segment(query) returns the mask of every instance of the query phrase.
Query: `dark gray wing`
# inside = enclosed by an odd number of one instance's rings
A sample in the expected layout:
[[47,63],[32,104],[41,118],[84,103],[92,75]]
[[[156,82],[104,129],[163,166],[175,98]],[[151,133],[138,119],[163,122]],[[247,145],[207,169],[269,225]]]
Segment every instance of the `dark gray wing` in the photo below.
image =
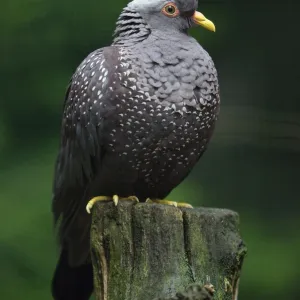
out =
[[[69,249],[69,260],[72,265],[83,263],[87,256],[89,243],[88,239],[90,224],[90,216],[86,213],[85,208],[87,201],[87,192],[90,184],[97,173],[104,155],[103,150],[103,142],[105,135],[103,128],[105,121],[115,109],[111,104],[110,98],[111,98],[109,87],[114,66],[111,65],[112,58],[116,65],[118,52],[113,49],[106,48],[100,49],[90,54],[80,65],[73,76],[66,95],[64,106],[61,134],[61,140],[59,152],[56,163],[53,188],[53,197],[52,208],[55,222],[58,226],[60,241],[62,247]],[[109,62],[105,59],[107,55]]]

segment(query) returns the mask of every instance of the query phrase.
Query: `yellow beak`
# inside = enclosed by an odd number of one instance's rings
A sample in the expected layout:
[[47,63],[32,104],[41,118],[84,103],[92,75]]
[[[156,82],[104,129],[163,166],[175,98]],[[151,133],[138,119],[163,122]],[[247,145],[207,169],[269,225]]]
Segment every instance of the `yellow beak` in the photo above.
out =
[[199,25],[209,30],[214,32],[216,31],[215,26],[213,22],[205,18],[205,16],[201,13],[197,11],[196,11],[193,16],[192,19],[193,20],[195,24]]

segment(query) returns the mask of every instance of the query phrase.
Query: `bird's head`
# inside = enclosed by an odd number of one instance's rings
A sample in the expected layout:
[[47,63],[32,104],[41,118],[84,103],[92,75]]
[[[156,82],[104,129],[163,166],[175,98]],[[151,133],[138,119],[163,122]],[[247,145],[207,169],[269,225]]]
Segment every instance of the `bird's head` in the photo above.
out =
[[198,25],[202,26],[208,30],[215,31],[215,27],[213,23],[209,20],[201,13],[197,11],[198,4],[198,0],[133,0],[127,7],[137,12],[142,16],[145,21],[151,28],[156,29],[174,30],[185,31],[191,27]]

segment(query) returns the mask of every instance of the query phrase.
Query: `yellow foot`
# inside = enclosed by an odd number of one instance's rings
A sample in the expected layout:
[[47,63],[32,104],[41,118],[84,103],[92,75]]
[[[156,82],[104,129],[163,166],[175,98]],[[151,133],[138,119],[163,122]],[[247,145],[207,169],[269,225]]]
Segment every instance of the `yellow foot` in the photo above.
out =
[[167,200],[155,199],[151,199],[149,198],[145,201],[148,203],[156,203],[160,204],[169,205],[177,207],[182,207],[193,208],[193,206],[187,203],[183,202],[178,202]]
[[139,199],[135,196],[130,196],[122,198],[120,198],[116,195],[114,195],[113,198],[114,198],[113,200],[116,206],[117,206],[119,200],[122,201],[134,201],[138,203],[139,201]]
[[145,200],[147,201],[145,202],[150,203],[156,203],[161,204],[168,205],[176,207],[182,207],[189,208],[193,208],[190,204],[182,202],[178,202],[167,200],[155,199],[151,199],[149,198]]
[[147,198],[146,201],[146,203],[155,203],[167,205],[173,206],[177,207],[177,202],[166,200],[157,199],[153,199]]
[[188,203],[182,202],[178,202],[177,205],[177,207],[189,208],[193,208],[193,206]]
[[112,197],[110,196],[98,196],[91,199],[88,203],[86,207],[86,210],[90,215],[91,211],[91,210],[95,203],[99,201],[113,201],[116,207],[118,204],[119,200],[132,201],[140,202],[136,196],[132,196],[120,198],[118,195],[113,195]]

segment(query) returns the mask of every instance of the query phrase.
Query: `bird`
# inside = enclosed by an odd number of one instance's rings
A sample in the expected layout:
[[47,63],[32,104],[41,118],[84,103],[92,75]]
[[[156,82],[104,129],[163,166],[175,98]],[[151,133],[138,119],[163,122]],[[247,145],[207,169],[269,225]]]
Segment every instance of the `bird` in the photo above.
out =
[[112,201],[117,205],[120,200],[138,201],[189,207],[189,205],[166,200],[167,195],[186,178],[205,151],[213,133],[220,109],[220,95],[217,70],[212,59],[208,53],[189,33],[189,29],[200,25],[210,31],[215,31],[215,24],[198,11],[198,0],[132,0],[122,11],[117,21],[112,44],[94,51],[85,58],[73,74],[68,86],[63,106],[60,141],[54,172],[52,206],[54,222],[58,232],[60,255],[53,277],[51,286],[53,298],[57,300],[88,300],[93,291],[93,279],[89,241],[89,233],[91,225],[91,216],[89,212],[96,201]]

